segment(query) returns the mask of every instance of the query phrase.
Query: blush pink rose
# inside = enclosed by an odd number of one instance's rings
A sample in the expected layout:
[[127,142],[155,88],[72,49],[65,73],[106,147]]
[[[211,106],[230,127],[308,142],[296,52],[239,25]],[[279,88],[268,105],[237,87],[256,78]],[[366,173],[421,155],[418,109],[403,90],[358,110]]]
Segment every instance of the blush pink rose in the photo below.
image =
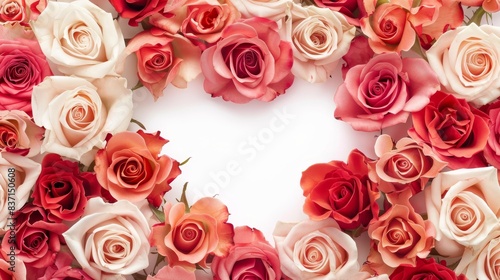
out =
[[183,267],[181,266],[176,266],[172,267],[167,265],[160,269],[154,276],[148,275],[146,279],[147,280],[181,280],[179,279],[186,280],[196,280],[196,276],[194,272],[192,271],[187,270]]
[[141,131],[137,133],[126,131],[116,134],[108,139],[107,143],[104,149],[99,150],[95,158],[95,172],[98,180],[104,189],[108,190],[113,198],[120,200],[128,200],[132,202],[136,202],[145,199],[157,207],[161,204],[163,195],[171,189],[170,184],[180,173],[179,163],[166,155],[160,155],[161,149],[169,141],[159,136],[160,132],[152,134]]
[[215,45],[207,49],[202,53],[201,62],[202,73],[205,75],[204,86],[205,91],[215,97],[221,96],[224,100],[239,103],[245,103],[255,99],[263,101],[271,101],[283,93],[293,84],[294,76],[290,73],[293,63],[293,57],[291,44],[280,39],[277,24],[270,20],[262,18],[252,18],[237,22],[225,28],[222,33],[221,40]]
[[7,152],[16,153],[24,156],[31,157],[38,155],[40,153],[40,149],[44,132],[43,128],[37,126],[28,115],[25,111],[13,110],[11,111],[0,111],[0,152]]
[[25,27],[29,25],[29,21],[35,19],[47,5],[47,0],[0,0],[0,24],[18,24]]
[[177,203],[173,205],[167,202],[163,207],[165,216],[165,222],[154,225],[152,229],[152,233],[150,237],[150,244],[158,248],[158,253],[166,257],[170,266],[181,265],[191,270],[195,270],[195,263],[206,268],[206,260],[210,255],[223,256],[227,254],[233,242],[233,237],[234,233],[233,226],[227,222],[229,214],[226,206],[218,200],[210,197],[206,197],[197,201],[190,207],[188,213],[184,203]]
[[357,65],[348,70],[344,83],[337,90],[335,97],[336,108],[334,114],[335,118],[348,122],[354,129],[364,131],[376,131],[400,123],[406,122],[410,112],[415,112],[424,108],[428,103],[430,98],[439,88],[439,82],[437,77],[425,60],[418,58],[402,58],[394,53],[375,56],[366,64]]
[[18,110],[25,111],[28,115],[32,115],[31,102],[31,96],[33,87],[43,81],[44,78],[52,74],[49,66],[39,46],[37,41],[18,38],[15,40],[8,40],[0,39],[0,110]]
[[213,261],[211,267],[215,280],[223,280],[227,279],[240,280],[244,280],[250,278],[258,280],[280,280],[281,276],[280,263],[276,249],[271,246],[265,239],[264,235],[259,230],[244,226],[234,228],[234,246],[231,247],[227,255],[220,257],[216,256]]

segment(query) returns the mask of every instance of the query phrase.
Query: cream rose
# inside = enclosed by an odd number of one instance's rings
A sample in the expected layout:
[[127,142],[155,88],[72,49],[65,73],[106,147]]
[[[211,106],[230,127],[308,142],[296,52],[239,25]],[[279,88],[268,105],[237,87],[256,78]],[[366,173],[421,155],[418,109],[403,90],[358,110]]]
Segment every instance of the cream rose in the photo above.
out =
[[132,117],[132,91],[126,88],[126,79],[110,76],[90,82],[82,78],[59,76],[53,76],[47,78],[40,84],[34,88],[32,97],[33,115],[36,124],[45,127],[45,137],[40,151],[57,153],[64,156],[78,160],[85,164],[89,164],[93,159],[97,148],[103,148],[105,139],[108,133],[115,133],[126,130]]
[[358,253],[355,241],[341,230],[336,222],[332,219],[325,219],[327,220],[317,221],[307,220],[296,224],[278,223],[275,228],[273,235],[281,264],[281,269],[284,274],[294,280],[303,279],[362,279],[356,276],[364,275],[364,273],[359,273],[359,265],[357,259]]
[[498,215],[500,211],[500,203],[498,199],[500,195],[500,188],[497,177],[497,170],[492,167],[485,168],[461,169],[438,174],[430,186],[425,189],[425,201],[429,220],[436,227],[436,249],[441,255],[453,257],[461,255],[465,247],[477,245],[488,236],[489,232],[499,227]]
[[49,1],[47,7],[35,21],[31,22],[31,26],[47,59],[52,63],[51,67],[53,71],[57,70],[64,74],[90,78],[101,78],[107,75],[115,74],[114,68],[118,58],[125,48],[124,39],[118,24],[113,18],[111,14],[106,12],[99,7],[87,0],[78,0],[69,3],[63,2]]
[[243,18],[262,17],[270,19],[276,21],[281,19],[285,17],[286,11],[292,4],[292,0],[233,0],[231,1],[234,5],[240,12]]
[[11,153],[1,152],[0,155],[0,234],[4,233],[8,222],[7,218],[11,216],[15,210],[22,208],[29,198],[30,192],[38,177],[41,171],[41,166],[40,164],[21,155]]
[[462,26],[444,33],[427,52],[427,56],[429,64],[436,73],[441,83],[445,88],[447,92],[453,93],[456,97],[465,99],[477,105],[483,105],[490,102],[500,96],[500,27],[487,25],[478,26],[473,23],[468,26]]
[[294,63],[292,69],[292,73],[312,83],[316,83],[325,82],[336,67],[339,61],[348,51],[355,34],[355,27],[348,23],[345,17],[341,13],[325,8],[320,8],[313,6],[302,7],[300,4],[293,4],[290,15],[285,22],[284,27],[281,31],[286,40],[292,42],[292,46],[294,57]]
[[146,268],[149,264],[148,257],[150,247],[147,239],[150,233],[148,222],[139,209],[133,204],[124,200],[112,204],[106,203],[100,198],[91,198],[88,203],[82,218],[63,234],[69,248],[84,271],[94,279],[108,279],[118,275],[129,275]]

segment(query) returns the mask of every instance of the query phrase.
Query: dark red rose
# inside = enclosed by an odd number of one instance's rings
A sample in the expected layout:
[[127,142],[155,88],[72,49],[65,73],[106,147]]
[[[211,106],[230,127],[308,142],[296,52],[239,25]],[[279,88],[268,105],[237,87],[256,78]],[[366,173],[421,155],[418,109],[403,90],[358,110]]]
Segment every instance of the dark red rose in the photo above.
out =
[[62,234],[67,230],[67,226],[61,223],[54,223],[49,220],[46,213],[43,208],[31,204],[27,204],[21,209],[15,212],[12,220],[15,225],[14,230],[10,229],[6,232],[1,245],[3,254],[8,254],[13,251],[16,257],[23,261],[26,265],[36,268],[45,268],[53,263],[60,249],[61,245],[64,241]]
[[484,155],[487,162],[496,168],[500,170],[500,99],[494,102],[484,106],[479,109],[489,115],[490,120],[489,125],[490,132],[487,144],[484,150]]
[[358,19],[365,15],[364,7],[361,0],[314,0],[314,2],[317,6],[331,9],[332,10],[337,11],[345,15],[348,22],[354,25],[359,26],[359,21]]
[[344,230],[356,229],[360,226],[366,227],[373,217],[373,213],[378,213],[378,207],[375,201],[379,195],[376,189],[376,184],[369,179],[368,158],[358,150],[353,150],[349,156],[347,163],[339,161],[334,161],[312,165],[302,173],[301,186],[306,200],[304,206],[304,211],[312,220],[320,220],[331,217],[337,221],[340,227]]
[[446,262],[437,263],[434,258],[424,259],[417,258],[417,262],[415,267],[401,266],[395,269],[393,273],[390,275],[389,279],[394,280],[405,280],[409,279],[418,280],[422,279],[423,280],[466,280],[466,278],[463,274],[458,276],[455,273],[455,272],[446,267]]
[[[142,0],[138,1],[124,0],[110,0],[111,5],[114,7],[120,16],[129,20],[128,24],[131,26],[138,26],[138,24],[149,16],[158,12],[163,12],[169,0]],[[175,2],[181,2],[180,0]]]
[[88,199],[96,196],[100,196],[101,187],[96,178],[95,174],[88,172],[80,172],[78,163],[62,159],[58,154],[47,154],[42,161],[42,170],[32,192],[33,204],[42,207],[47,210],[50,219],[56,221],[64,220],[67,221],[72,221],[77,219],[82,215]]
[[408,134],[418,142],[422,141],[432,147],[433,151],[444,161],[448,162],[448,167],[454,169],[486,166],[482,151],[484,150],[487,143],[490,131],[488,124],[489,119],[487,115],[479,110],[471,106],[463,99],[458,99],[450,94],[438,91],[431,97],[430,102],[425,108],[412,114],[413,128],[409,129]]

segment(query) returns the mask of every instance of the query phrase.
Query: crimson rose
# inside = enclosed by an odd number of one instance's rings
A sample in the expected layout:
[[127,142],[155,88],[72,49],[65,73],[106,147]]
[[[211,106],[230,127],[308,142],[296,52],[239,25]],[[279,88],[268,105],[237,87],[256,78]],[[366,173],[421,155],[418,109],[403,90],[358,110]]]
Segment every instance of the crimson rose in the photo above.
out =
[[404,266],[400,266],[394,270],[394,272],[390,275],[389,279],[394,280],[418,279],[443,280],[466,280],[466,278],[463,274],[458,276],[455,273],[455,272],[446,267],[446,262],[436,263],[435,258],[423,259],[417,258],[417,262],[415,267]]

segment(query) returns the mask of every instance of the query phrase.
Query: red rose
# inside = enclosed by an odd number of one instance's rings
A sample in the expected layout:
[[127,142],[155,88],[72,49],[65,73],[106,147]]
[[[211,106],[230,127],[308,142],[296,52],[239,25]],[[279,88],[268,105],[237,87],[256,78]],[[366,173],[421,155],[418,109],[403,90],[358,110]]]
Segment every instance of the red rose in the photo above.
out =
[[[14,254],[28,266],[39,268],[45,268],[53,263],[64,240],[61,234],[67,230],[67,226],[61,223],[54,223],[49,220],[46,213],[43,208],[32,205],[27,205],[12,216],[15,221],[15,227],[14,231],[10,230],[6,232],[1,245],[4,254],[11,254],[11,248],[15,246]],[[10,236],[14,238],[5,238]]]
[[487,143],[490,131],[488,125],[488,116],[482,112],[475,108],[470,106],[464,99],[458,99],[451,95],[443,92],[438,91],[431,97],[430,102],[425,108],[412,114],[413,126],[408,133],[412,138],[418,141],[422,141],[432,147],[433,151],[443,160],[447,162],[449,167],[453,169],[486,166],[482,153]]
[[[116,10],[120,16],[124,18],[129,20],[128,24],[131,26],[138,26],[138,24],[149,16],[158,12],[165,10],[168,2],[168,0],[147,0],[141,1],[119,0],[110,0],[110,2]],[[178,3],[182,3],[180,0]]]
[[100,195],[101,186],[98,183],[95,175],[89,172],[80,172],[78,163],[62,159],[62,157],[56,154],[48,154],[43,158],[42,165],[42,170],[35,185],[32,195],[34,205],[39,206],[47,210],[50,220],[57,221],[65,220],[66,221],[72,221],[77,219],[82,215],[88,199]]
[[301,180],[301,186],[306,197],[304,207],[304,211],[312,220],[321,220],[331,217],[337,221],[340,227],[344,230],[355,229],[361,226],[366,227],[373,217],[373,213],[378,213],[378,207],[375,201],[378,196],[376,189],[376,184],[369,179],[368,158],[358,150],[353,150],[349,156],[347,163],[339,161],[334,161],[313,165],[303,172]]
[[[365,14],[363,4],[362,6],[362,1],[358,0],[314,0],[314,2],[317,6],[331,9],[332,10],[337,11],[343,14],[349,22],[354,25],[359,26],[359,18]],[[358,5],[362,9],[358,13]]]
[[484,156],[487,162],[496,168],[500,169],[500,111],[500,101],[496,101],[480,108],[483,112],[487,113],[490,119],[489,126],[490,132],[488,140],[484,150]]
[[433,280],[431,279],[442,280],[466,280],[466,278],[463,274],[458,276],[450,269],[446,267],[446,263],[444,260],[439,263],[438,264],[434,258],[422,259],[418,258],[415,267],[401,266],[395,269],[393,273],[390,275],[389,279],[394,280],[419,279],[426,279]]

